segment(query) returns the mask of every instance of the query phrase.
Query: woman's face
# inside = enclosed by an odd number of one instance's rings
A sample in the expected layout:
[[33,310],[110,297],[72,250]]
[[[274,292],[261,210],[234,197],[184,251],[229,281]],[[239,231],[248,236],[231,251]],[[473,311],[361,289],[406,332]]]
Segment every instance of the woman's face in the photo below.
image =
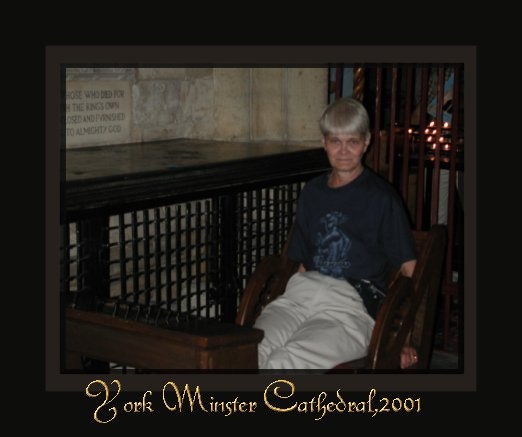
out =
[[365,136],[358,134],[328,134],[323,138],[323,142],[331,167],[338,172],[352,172],[362,166],[362,160],[363,156],[366,151],[370,141],[370,135]]

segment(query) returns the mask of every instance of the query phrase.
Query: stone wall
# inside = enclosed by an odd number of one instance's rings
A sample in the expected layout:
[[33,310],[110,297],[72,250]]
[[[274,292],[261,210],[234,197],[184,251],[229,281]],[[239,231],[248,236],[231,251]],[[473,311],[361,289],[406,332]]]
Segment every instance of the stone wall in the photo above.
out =
[[318,120],[327,103],[327,86],[328,72],[326,68],[67,68],[66,73],[66,148],[184,138],[246,141],[265,140],[282,140],[308,142],[317,145],[319,139]]

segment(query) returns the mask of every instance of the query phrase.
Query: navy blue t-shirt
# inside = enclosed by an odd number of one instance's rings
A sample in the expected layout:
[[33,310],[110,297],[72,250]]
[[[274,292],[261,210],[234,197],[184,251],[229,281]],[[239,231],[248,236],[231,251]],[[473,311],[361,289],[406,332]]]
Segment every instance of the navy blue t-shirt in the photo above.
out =
[[316,177],[307,183],[301,192],[298,202],[294,227],[289,244],[288,257],[292,260],[303,264],[306,270],[313,270],[338,278],[369,279],[383,288],[390,267],[399,268],[402,263],[416,258],[415,247],[410,224],[403,202],[392,186],[385,180],[366,167],[357,178],[348,184],[337,188],[329,188],[328,183],[328,173]]

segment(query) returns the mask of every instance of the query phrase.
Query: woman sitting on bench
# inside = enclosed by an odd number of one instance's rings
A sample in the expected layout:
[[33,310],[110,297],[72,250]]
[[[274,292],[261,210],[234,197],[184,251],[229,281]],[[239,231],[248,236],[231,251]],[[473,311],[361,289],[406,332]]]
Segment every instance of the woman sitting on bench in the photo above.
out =
[[[362,159],[370,143],[369,115],[361,103],[351,98],[342,98],[328,105],[320,120],[323,144],[332,170],[309,181],[300,194],[294,227],[288,245],[288,258],[300,264],[298,271],[290,279],[284,294],[267,304],[253,326],[264,331],[264,337],[258,347],[259,369],[330,369],[341,363],[357,359],[366,355],[377,311],[386,292],[385,280],[390,267],[399,268],[403,275],[411,277],[416,264],[415,246],[408,217],[403,202],[391,184],[363,165]],[[417,357],[415,349],[404,346],[401,355],[401,367],[405,368],[415,364]]]

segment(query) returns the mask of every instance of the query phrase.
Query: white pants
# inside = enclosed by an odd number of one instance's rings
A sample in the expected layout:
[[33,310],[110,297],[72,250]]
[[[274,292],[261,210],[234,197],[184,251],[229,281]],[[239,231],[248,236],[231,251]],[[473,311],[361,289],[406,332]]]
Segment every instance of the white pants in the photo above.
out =
[[348,282],[327,276],[315,271],[294,274],[289,280],[285,293],[267,305],[256,320],[254,327],[264,330],[264,337],[258,346],[258,369],[330,369],[343,362],[365,357],[375,321],[368,314],[358,293]]

